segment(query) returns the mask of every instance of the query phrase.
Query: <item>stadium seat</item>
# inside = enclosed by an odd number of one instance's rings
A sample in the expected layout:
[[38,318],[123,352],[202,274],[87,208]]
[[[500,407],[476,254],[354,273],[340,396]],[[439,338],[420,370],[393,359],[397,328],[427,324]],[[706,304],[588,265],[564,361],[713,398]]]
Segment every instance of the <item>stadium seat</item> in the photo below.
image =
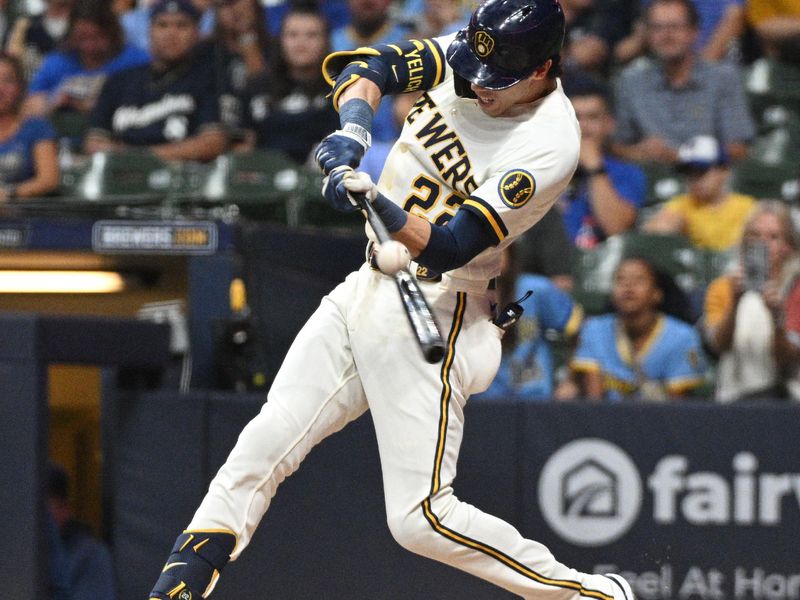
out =
[[298,165],[284,154],[274,151],[257,151],[249,153],[231,153],[220,156],[209,166],[200,185],[199,194],[203,200],[233,203],[249,214],[274,217],[276,208],[280,218],[292,226],[300,224],[307,198],[319,195],[321,176],[313,170]]
[[660,163],[650,162],[638,163],[644,172],[647,179],[647,189],[644,206],[646,207],[660,204],[679,194],[686,192],[686,184],[684,178],[671,167]]
[[782,161],[775,164],[770,164],[756,158],[752,158],[740,162],[734,167],[732,187],[735,191],[753,196],[760,199],[778,199],[790,202],[797,202],[800,197],[800,163],[796,160]]
[[163,200],[169,193],[173,182],[173,174],[169,167],[160,159],[146,150],[127,149],[123,152],[99,152],[92,155],[86,165],[62,173],[62,189],[64,193],[78,200],[100,203],[150,203]]
[[672,277],[676,285],[692,303],[693,313],[697,312],[695,298],[702,294],[708,282],[707,261],[704,252],[693,247],[687,239],[678,235],[664,235],[635,232],[630,232],[623,235],[611,237],[597,247],[589,250],[579,250],[575,269],[576,277],[576,285],[573,295],[589,314],[598,314],[610,308],[610,296],[614,273],[620,261],[627,256],[639,256],[647,259],[660,271]]

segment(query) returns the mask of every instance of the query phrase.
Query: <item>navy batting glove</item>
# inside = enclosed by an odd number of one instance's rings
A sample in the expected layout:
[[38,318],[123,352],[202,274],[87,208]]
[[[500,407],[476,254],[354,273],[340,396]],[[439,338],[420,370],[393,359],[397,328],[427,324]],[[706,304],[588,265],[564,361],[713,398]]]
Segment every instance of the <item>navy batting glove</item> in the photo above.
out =
[[337,130],[322,140],[315,154],[315,159],[325,175],[330,174],[336,167],[343,166],[354,168],[358,167],[363,156],[369,145],[369,141],[363,137],[351,131]]
[[358,210],[356,206],[350,198],[347,190],[344,185],[344,178],[353,176],[353,169],[345,165],[341,165],[334,168],[323,180],[322,194],[331,206],[338,211],[345,213],[351,213]]

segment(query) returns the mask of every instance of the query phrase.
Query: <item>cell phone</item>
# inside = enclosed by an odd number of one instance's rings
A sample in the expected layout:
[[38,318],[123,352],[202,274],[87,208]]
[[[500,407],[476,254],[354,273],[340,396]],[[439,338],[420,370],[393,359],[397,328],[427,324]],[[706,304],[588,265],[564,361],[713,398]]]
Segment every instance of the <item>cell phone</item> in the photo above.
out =
[[743,249],[743,286],[747,290],[761,291],[768,279],[769,275],[769,259],[768,248],[764,242],[757,240],[745,242]]

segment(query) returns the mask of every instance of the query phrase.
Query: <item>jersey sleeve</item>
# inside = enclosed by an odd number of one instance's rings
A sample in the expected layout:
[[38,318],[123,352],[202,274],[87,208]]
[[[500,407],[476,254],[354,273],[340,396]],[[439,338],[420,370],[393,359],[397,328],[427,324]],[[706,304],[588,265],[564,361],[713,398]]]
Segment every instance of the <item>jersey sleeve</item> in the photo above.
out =
[[113,115],[118,105],[118,100],[124,97],[123,92],[120,88],[121,79],[119,75],[112,75],[105,81],[89,117],[89,125],[88,130],[93,133],[110,136],[113,131]]
[[195,111],[196,129],[195,134],[201,133],[212,129],[217,129],[222,127],[221,123],[218,98],[218,90],[215,79],[209,71],[203,71],[200,88],[200,92],[196,98],[197,106]]
[[570,363],[572,370],[579,372],[601,372],[602,358],[599,346],[599,341],[601,338],[600,322],[595,318],[591,318],[586,320],[580,333],[577,348],[573,357]]
[[50,122],[42,118],[31,118],[28,123],[31,139],[34,144],[43,141],[55,141],[57,137],[56,131],[50,123]]
[[531,299],[535,300],[540,321],[543,328],[566,332],[567,329],[571,329],[573,334],[580,321],[577,317],[576,305],[570,297],[554,285],[548,278],[536,275],[520,277],[517,293],[522,296],[528,290],[532,291]]
[[702,384],[705,380],[706,364],[702,351],[700,339],[695,330],[687,326],[682,326],[670,336],[674,341],[672,350],[664,364],[665,368],[664,379],[667,390],[673,393],[684,393]]
[[65,57],[59,51],[46,56],[39,69],[33,76],[28,88],[28,93],[32,94],[42,92],[50,92],[56,89],[62,78],[65,71],[66,63]]
[[703,319],[706,328],[714,328],[720,325],[733,308],[733,292],[730,281],[727,277],[720,277],[710,283],[706,292]]
[[554,127],[553,131],[541,131],[542,136],[550,137],[552,142],[533,144],[533,149],[510,153],[517,158],[502,165],[462,203],[461,209],[474,212],[483,219],[494,235],[495,246],[507,238],[519,236],[542,218],[555,202],[570,180],[577,165],[579,146],[579,137],[574,135],[574,144],[568,139],[553,137],[563,133]]
[[640,168],[634,165],[626,165],[624,169],[612,176],[612,182],[620,196],[630,204],[638,209],[644,204],[647,188],[647,183],[645,174]]

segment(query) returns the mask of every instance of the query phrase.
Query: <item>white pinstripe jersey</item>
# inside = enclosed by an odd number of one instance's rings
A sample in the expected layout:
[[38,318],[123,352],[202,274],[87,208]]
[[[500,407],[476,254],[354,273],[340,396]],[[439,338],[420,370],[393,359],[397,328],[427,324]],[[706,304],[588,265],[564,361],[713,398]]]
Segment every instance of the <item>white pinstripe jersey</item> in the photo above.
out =
[[[534,103],[516,107],[513,116],[491,117],[483,113],[474,99],[461,98],[455,95],[452,70],[443,59],[436,62],[446,71],[440,83],[423,94],[406,118],[400,137],[390,152],[378,184],[379,191],[411,213],[441,225],[462,208],[471,210],[487,222],[496,236],[496,244],[450,274],[461,279],[484,280],[499,275],[501,252],[515,238],[535,224],[550,208],[567,185],[577,167],[580,139],[579,127],[572,107],[559,82],[556,90]],[[434,40],[444,52],[454,36],[448,35]]]

